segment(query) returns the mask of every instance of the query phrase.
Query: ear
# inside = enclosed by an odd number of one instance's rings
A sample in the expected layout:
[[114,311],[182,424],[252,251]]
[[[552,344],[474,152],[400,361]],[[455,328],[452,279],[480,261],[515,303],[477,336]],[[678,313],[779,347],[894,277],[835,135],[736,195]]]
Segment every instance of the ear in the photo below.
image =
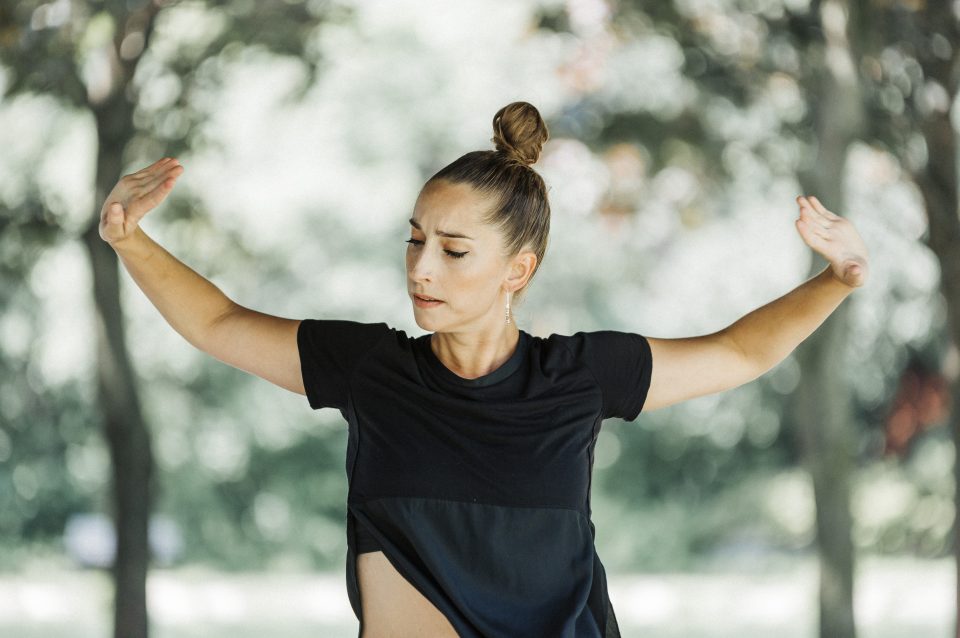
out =
[[534,252],[525,249],[512,259],[506,283],[510,291],[515,291],[525,286],[535,270],[537,262],[537,258]]

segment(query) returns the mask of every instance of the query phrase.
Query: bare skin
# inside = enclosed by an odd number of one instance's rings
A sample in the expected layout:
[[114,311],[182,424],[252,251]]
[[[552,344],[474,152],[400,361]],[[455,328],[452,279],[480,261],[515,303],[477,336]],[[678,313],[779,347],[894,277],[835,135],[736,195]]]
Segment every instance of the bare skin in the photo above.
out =
[[[463,378],[477,378],[498,369],[515,351],[520,334],[514,321],[505,322],[506,303],[512,294],[525,286],[536,265],[536,255],[527,249],[510,258],[503,256],[501,234],[481,221],[489,203],[469,186],[439,182],[426,186],[417,199],[406,257],[407,284],[416,322],[422,328],[433,333],[429,345],[445,367]],[[752,312],[725,329],[708,335],[670,339],[648,337],[653,365],[644,412],[745,384],[775,366],[819,326],[853,289],[864,285],[870,272],[866,246],[850,221],[827,210],[815,197],[797,197],[800,213],[795,227],[805,243],[831,263],[826,270],[789,293]],[[214,312],[224,296],[197,275],[168,255],[169,268],[151,272],[151,300],[167,315],[182,319],[174,325],[188,325],[179,298],[176,304],[159,293],[158,281],[164,281],[163,289],[189,290],[205,297],[191,307],[205,324],[229,335],[221,340],[196,339],[218,358],[301,394],[305,393],[295,338],[298,322],[254,312]],[[447,618],[397,571],[382,552],[370,552],[356,558],[364,625],[364,638],[452,638],[457,635]],[[184,169],[174,158],[166,158],[122,178],[106,198],[100,214],[100,237],[116,249],[137,245],[138,221],[166,198]],[[415,293],[439,299],[444,303],[424,307],[413,302]],[[281,353],[266,363],[260,353],[267,350]],[[467,238],[448,237],[441,233],[462,232]],[[147,269],[136,270],[146,279]]]
[[[436,333],[430,345],[444,365],[464,378],[475,378],[496,370],[514,353],[520,334],[515,322],[505,323],[506,296],[527,284],[537,258],[532,252],[524,252],[509,262],[501,256],[500,237],[478,220],[487,203],[468,187],[435,184],[423,191],[413,215],[423,229],[411,228],[411,237],[426,243],[408,246],[406,261],[411,304],[416,291],[445,301],[435,308],[413,308],[418,325]],[[164,158],[120,180],[107,197],[100,212],[100,237],[115,249],[135,281],[173,327],[198,348],[220,360],[299,394],[305,394],[296,342],[297,320],[275,317],[239,306],[206,280],[166,252],[139,228],[140,220],[167,198],[184,169],[175,158]],[[364,621],[364,638],[454,637],[458,635],[444,615],[399,573],[381,551],[360,554],[356,567]],[[473,239],[454,239],[435,235],[436,230],[461,232]],[[468,252],[463,258],[451,257],[447,251]]]
[[[531,250],[524,250],[510,259],[503,256],[503,237],[498,229],[483,223],[482,218],[491,203],[468,185],[438,181],[424,187],[416,202],[406,256],[407,283],[417,325],[433,334],[430,341],[431,349],[445,366],[460,377],[471,379],[488,374],[502,365],[515,350],[519,339],[519,331],[513,317],[506,323],[506,304],[515,291],[523,287],[534,271],[537,257]],[[414,293],[444,301],[435,307],[420,307],[413,300]],[[465,235],[470,239],[446,237],[438,233],[457,233]]]
[[[519,330],[513,318],[506,322],[506,305],[513,292],[524,286],[534,270],[537,256],[531,251],[522,251],[510,260],[503,256],[503,239],[499,231],[481,222],[490,203],[467,185],[436,182],[423,188],[416,204],[406,256],[407,281],[416,322],[423,329],[433,332],[429,345],[439,360],[456,375],[470,379],[488,374],[503,365],[515,351],[519,340]],[[397,571],[382,552],[368,552],[357,556],[357,573],[364,624],[363,638],[457,638],[457,633],[443,614]],[[427,308],[418,306],[413,299],[414,293],[441,300],[442,304]],[[465,234],[469,239],[442,236],[440,232]]]
[[361,553],[357,559],[357,577],[360,591],[364,630],[361,638],[458,638],[458,634],[444,615],[394,568],[382,551]]

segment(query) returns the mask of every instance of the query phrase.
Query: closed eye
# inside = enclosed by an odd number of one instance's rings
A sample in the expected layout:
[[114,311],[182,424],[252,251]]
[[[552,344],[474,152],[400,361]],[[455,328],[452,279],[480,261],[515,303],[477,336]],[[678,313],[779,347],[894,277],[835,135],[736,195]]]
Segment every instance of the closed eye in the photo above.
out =
[[[463,258],[469,251],[460,252],[445,250],[447,254],[456,259]],[[419,246],[423,244],[423,241],[410,238],[405,242],[415,246]]]

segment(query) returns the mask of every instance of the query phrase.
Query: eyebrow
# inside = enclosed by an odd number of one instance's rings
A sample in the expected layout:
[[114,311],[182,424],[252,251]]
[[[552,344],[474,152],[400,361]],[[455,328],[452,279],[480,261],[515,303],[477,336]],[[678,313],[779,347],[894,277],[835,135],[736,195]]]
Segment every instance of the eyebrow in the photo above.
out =
[[[459,233],[453,232],[448,232],[437,230],[435,234],[446,237],[453,238],[461,238],[473,240],[473,238],[467,236]],[[410,224],[419,230],[423,230],[421,226],[412,216],[409,220]]]

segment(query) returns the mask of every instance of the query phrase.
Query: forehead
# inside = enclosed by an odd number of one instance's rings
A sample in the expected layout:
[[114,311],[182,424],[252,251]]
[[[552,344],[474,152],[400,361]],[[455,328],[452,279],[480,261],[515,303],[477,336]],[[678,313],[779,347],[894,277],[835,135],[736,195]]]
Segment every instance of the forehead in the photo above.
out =
[[489,202],[467,184],[453,184],[443,181],[438,181],[429,185],[421,191],[414,208],[413,217],[423,229],[435,228],[444,231],[461,233],[474,237],[484,234],[482,219],[489,209]]

